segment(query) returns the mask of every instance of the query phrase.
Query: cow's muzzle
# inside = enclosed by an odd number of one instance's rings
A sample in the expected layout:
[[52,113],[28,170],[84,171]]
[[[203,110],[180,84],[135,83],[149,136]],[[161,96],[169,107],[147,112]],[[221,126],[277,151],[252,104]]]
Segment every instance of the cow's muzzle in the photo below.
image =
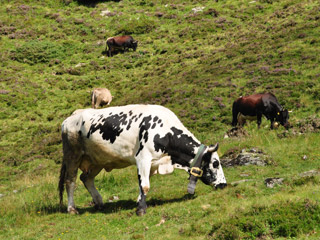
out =
[[216,184],[215,189],[222,189],[226,187],[227,185],[227,183],[221,183],[217,185]]

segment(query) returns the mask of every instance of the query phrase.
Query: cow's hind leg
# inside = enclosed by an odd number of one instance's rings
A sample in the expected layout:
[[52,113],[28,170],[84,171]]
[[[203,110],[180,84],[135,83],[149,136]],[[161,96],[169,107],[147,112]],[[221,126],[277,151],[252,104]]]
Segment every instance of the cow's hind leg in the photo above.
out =
[[68,198],[68,212],[72,214],[78,213],[75,207],[74,198],[74,192],[76,179],[77,175],[77,171],[80,165],[81,151],[77,146],[77,135],[73,135],[70,131],[69,135],[65,133],[62,133],[63,149],[63,161],[60,174],[59,186],[60,196],[60,206],[63,202],[63,198],[64,184],[66,185],[66,189]]
[[146,196],[150,188],[150,177],[151,161],[151,157],[146,157],[148,158],[143,157],[145,158],[141,158],[137,159],[138,174],[139,186],[140,193],[138,199],[138,206],[136,212],[137,215],[140,216],[145,215],[147,206],[146,201]]
[[94,184],[94,179],[96,175],[100,172],[102,168],[100,167],[93,167],[87,172],[83,172],[80,176],[80,178],[83,183],[92,197],[96,209],[102,209],[103,207],[103,201],[101,196],[97,190]]
[[74,201],[74,192],[76,185],[77,172],[79,165],[78,167],[77,160],[66,165],[66,179],[65,184],[66,182],[66,188],[68,200],[68,207],[67,209],[69,213],[74,214],[78,214],[78,212],[76,209]]

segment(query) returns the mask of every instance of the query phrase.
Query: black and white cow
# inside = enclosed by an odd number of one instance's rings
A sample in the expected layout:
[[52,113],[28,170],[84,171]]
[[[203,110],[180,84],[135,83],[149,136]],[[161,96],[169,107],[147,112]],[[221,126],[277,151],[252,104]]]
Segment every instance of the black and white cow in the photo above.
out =
[[109,171],[133,165],[137,166],[140,191],[138,201],[137,214],[142,215],[146,213],[146,196],[150,188],[149,177],[153,174],[158,173],[162,174],[171,173],[174,169],[174,163],[188,168],[191,178],[187,191],[193,195],[196,181],[199,177],[203,182],[216,188],[222,188],[226,186],[226,181],[217,152],[218,144],[208,147],[200,143],[183,125],[174,113],[165,107],[154,105],[129,105],[119,107],[111,107],[103,109],[86,109],[67,118],[62,124],[63,160],[60,175],[59,187],[60,193],[60,202],[62,206],[64,186],[66,184],[68,199],[68,213],[77,213],[73,197],[78,167],[83,171],[80,178],[91,195],[96,207],[101,208],[103,204],[102,198],[94,185],[94,177],[103,169]]

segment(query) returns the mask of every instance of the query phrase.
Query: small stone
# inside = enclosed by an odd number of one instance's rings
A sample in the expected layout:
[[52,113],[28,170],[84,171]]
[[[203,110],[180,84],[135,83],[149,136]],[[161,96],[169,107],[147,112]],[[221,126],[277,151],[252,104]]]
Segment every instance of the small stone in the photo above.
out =
[[266,180],[265,178],[265,183],[268,188],[272,188],[276,185],[282,185],[284,180],[284,178],[267,178]]
[[311,171],[304,172],[300,174],[298,174],[302,177],[309,177],[313,176],[320,175],[320,171],[318,170],[309,170]]

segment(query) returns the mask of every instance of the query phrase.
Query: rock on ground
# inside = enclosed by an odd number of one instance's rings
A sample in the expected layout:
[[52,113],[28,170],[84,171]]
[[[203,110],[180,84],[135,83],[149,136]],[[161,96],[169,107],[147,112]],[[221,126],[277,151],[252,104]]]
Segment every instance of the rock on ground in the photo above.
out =
[[270,163],[270,157],[266,155],[263,151],[256,148],[252,148],[248,150],[246,149],[242,149],[240,153],[235,149],[231,149],[221,157],[221,163],[222,165],[227,167],[236,166],[244,166],[253,165],[264,166]]

